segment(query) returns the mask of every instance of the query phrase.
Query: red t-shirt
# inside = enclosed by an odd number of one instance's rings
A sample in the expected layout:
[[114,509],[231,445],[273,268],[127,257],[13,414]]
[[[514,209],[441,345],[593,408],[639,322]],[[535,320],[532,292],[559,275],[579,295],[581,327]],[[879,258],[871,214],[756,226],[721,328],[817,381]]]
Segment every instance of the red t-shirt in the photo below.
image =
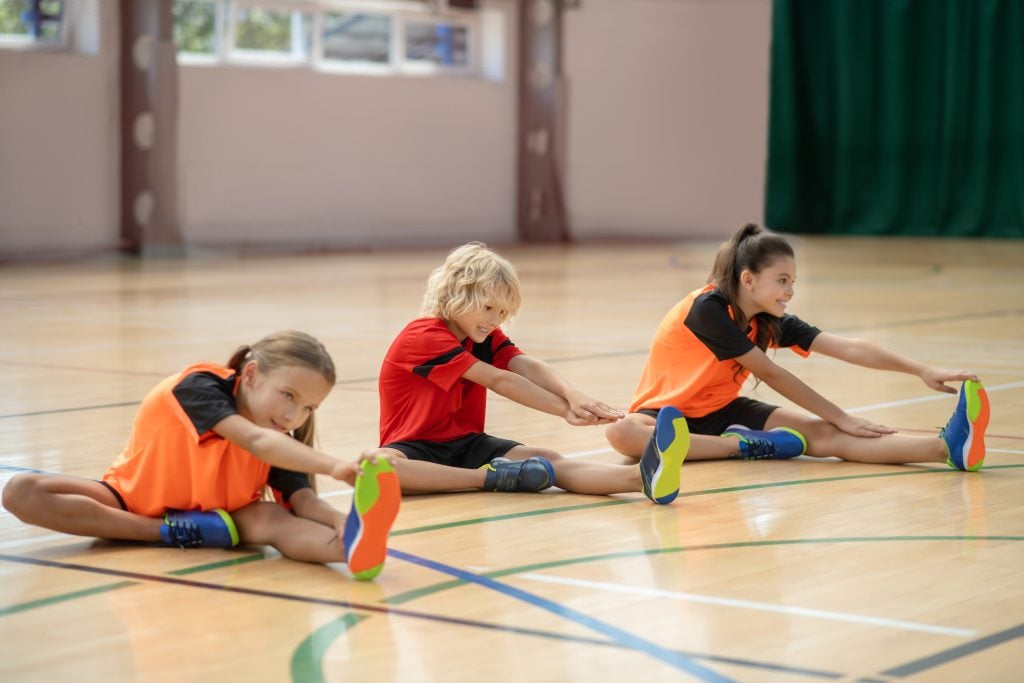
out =
[[505,371],[512,358],[522,353],[500,329],[496,329],[479,345],[467,337],[461,344],[440,318],[420,318],[409,323],[399,334],[390,347],[383,362],[379,378],[380,412],[380,445],[409,440],[443,442],[484,431],[486,404],[486,387],[462,378],[463,374],[479,360]]

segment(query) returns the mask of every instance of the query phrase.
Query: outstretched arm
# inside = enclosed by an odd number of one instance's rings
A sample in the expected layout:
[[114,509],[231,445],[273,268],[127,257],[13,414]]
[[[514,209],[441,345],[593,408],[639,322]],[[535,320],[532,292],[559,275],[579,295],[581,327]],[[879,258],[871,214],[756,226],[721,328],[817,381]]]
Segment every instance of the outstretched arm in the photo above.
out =
[[482,361],[477,361],[462,375],[466,379],[482,385],[509,399],[528,407],[563,418],[571,424],[587,424],[577,420],[568,403],[564,399],[518,374],[500,369]]
[[518,355],[509,362],[509,370],[527,379],[536,385],[564,399],[568,404],[573,414],[584,424],[609,424],[620,419],[625,415],[622,411],[612,408],[603,402],[590,397],[574,387],[545,362],[523,355]]
[[259,426],[242,416],[235,414],[222,419],[213,427],[213,431],[244,449],[259,459],[274,466],[294,471],[314,474],[319,473],[353,484],[357,473],[357,460],[341,460],[322,453],[283,433]]
[[817,392],[793,374],[776,364],[758,347],[734,359],[786,398],[812,413],[831,423],[844,432],[857,436],[874,437],[895,432],[894,429],[852,416]]
[[811,351],[829,356],[853,364],[873,369],[900,372],[917,376],[929,387],[940,392],[955,394],[958,390],[945,384],[947,382],[961,382],[968,379],[978,381],[977,375],[963,371],[954,371],[927,365],[900,355],[868,340],[843,337],[828,333],[820,333],[811,345]]

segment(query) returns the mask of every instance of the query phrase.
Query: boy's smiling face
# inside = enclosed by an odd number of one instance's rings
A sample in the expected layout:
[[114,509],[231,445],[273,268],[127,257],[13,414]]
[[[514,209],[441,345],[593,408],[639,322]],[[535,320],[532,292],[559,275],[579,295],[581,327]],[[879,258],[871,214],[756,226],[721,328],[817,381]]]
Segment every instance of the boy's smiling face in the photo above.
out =
[[488,297],[483,306],[474,306],[444,322],[461,343],[468,336],[475,343],[482,343],[493,330],[500,326],[507,316],[507,311],[496,306],[492,299]]

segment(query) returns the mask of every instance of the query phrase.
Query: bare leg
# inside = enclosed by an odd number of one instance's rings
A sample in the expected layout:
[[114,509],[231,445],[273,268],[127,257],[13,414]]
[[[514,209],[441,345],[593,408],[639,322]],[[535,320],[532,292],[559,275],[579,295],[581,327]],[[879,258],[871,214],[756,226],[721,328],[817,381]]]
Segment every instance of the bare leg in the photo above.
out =
[[317,563],[342,562],[346,561],[344,544],[334,528],[305,518],[298,517],[276,503],[257,501],[230,513],[239,532],[241,544],[271,545],[285,556],[294,560]]
[[23,522],[69,534],[113,539],[152,542],[160,542],[160,529],[163,519],[146,517],[122,510],[111,491],[97,481],[69,476],[26,473],[17,475],[9,481],[3,492],[3,506]]
[[516,446],[505,455],[510,459],[519,461],[536,455],[549,461],[554,469],[556,486],[574,493],[602,495],[643,491],[639,467],[635,465],[621,465],[593,462],[566,458],[551,450],[535,448],[527,446]]
[[[606,437],[613,448],[625,456],[639,460],[654,432],[655,418],[639,413],[629,413],[621,420],[606,427]],[[724,459],[737,456],[739,452],[739,439],[735,437],[726,437],[690,434],[690,446],[686,457],[687,461]]]
[[411,460],[398,450],[387,448],[382,448],[378,451],[395,456],[394,465],[404,494],[416,494],[457,491],[462,490],[483,489],[487,472],[483,470],[454,467],[423,461]]
[[807,455],[818,457],[837,457],[849,461],[879,464],[900,464],[922,462],[945,462],[948,452],[944,442],[936,436],[925,437],[896,434],[873,437],[859,437],[843,432],[830,423],[819,418],[789,409],[781,408],[774,411],[767,420],[765,430],[783,426],[795,429],[803,434],[807,441]]

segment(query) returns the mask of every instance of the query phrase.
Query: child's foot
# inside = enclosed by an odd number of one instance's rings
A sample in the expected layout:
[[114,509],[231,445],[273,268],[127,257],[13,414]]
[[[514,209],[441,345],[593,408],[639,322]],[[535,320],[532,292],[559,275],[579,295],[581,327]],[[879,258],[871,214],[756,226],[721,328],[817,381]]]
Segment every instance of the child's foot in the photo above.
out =
[[538,456],[534,456],[524,460],[513,460],[503,457],[498,457],[482,467],[486,472],[484,491],[521,492],[537,492],[554,485],[555,479],[553,467],[547,460]]
[[746,460],[761,459],[787,459],[803,455],[806,451],[807,444],[803,435],[794,429],[786,427],[780,427],[765,431],[752,430],[742,425],[731,425],[721,436],[739,438],[739,454],[733,457]]
[[988,425],[990,414],[990,408],[987,395],[981,383],[973,380],[965,380],[962,386],[956,407],[946,426],[941,430],[940,435],[948,450],[947,465],[963,471],[975,471],[981,469],[985,455],[984,435]]
[[656,420],[655,431],[640,460],[640,470],[644,494],[652,501],[659,504],[670,504],[677,496],[679,491],[681,466],[688,451],[690,439],[687,422],[680,411],[672,406],[666,406],[660,409]]
[[371,580],[381,572],[386,556],[388,534],[398,512],[401,500],[401,492],[398,477],[391,464],[385,458],[378,458],[376,463],[364,459],[360,465],[362,471],[356,478],[351,509],[347,518],[343,535],[346,558],[349,570],[357,580]]
[[190,511],[167,510],[164,516],[164,523],[160,529],[160,545],[173,546],[184,548],[199,546],[229,548],[238,544],[239,536],[233,520],[227,512],[221,509],[215,509],[210,511],[188,510]]

